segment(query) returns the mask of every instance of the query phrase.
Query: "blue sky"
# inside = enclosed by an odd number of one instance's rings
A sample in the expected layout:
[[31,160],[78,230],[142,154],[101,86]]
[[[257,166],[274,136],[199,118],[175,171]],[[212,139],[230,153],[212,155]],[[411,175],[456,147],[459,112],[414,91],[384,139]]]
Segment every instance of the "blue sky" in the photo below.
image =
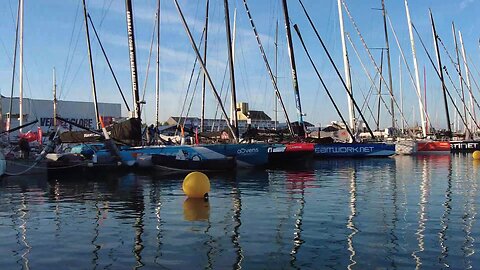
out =
[[[92,101],[81,0],[25,0],[24,64],[26,71],[24,94],[27,98],[52,99],[52,68],[56,68],[60,99]],[[161,21],[161,84],[160,119],[164,122],[169,116],[180,114],[188,82],[195,57],[172,1],[162,0]],[[480,56],[478,31],[480,7],[478,0],[460,0],[456,1],[438,0],[411,0],[409,4],[412,19],[433,57],[434,55],[431,28],[428,15],[428,8],[432,9],[438,32],[450,53],[454,54],[451,24],[453,20],[458,30],[462,31],[467,53],[472,61],[478,62]],[[258,49],[241,0],[230,0],[231,14],[237,6],[236,65],[237,100],[249,102],[251,109],[264,110],[273,118],[273,88]],[[132,102],[125,17],[123,0],[89,0],[87,6],[130,106]],[[280,0],[248,1],[249,5],[271,65],[274,61],[275,23],[279,21],[279,54],[278,67],[279,85],[291,119],[297,119],[290,74],[283,16]],[[297,37],[293,34],[302,104],[308,122],[324,125],[339,118],[336,114],[307,59]],[[297,0],[288,0],[291,22],[299,25],[307,46],[344,115],[348,116],[346,95],[301,10]],[[216,86],[220,91],[227,61],[224,21],[223,1],[210,0],[210,20],[208,54],[208,69]],[[303,0],[306,6],[339,67],[343,72],[337,5],[337,0]],[[3,96],[9,96],[11,84],[12,61],[17,0],[4,0],[0,15],[0,89]],[[155,0],[133,1],[140,88],[143,93],[156,4]],[[382,12],[372,9],[380,7],[380,0],[346,0],[347,4],[369,47],[384,47]],[[426,66],[427,82],[427,104],[431,120],[438,127],[446,127],[440,83],[416,37],[417,50],[421,71]],[[92,45],[99,102],[123,103],[96,41],[92,35]],[[386,0],[386,7],[409,65],[413,68],[404,4],[401,0]],[[203,27],[205,1],[179,0],[181,6],[198,43]],[[352,48],[347,42],[352,68],[352,80],[356,99],[361,104],[371,85]],[[403,76],[404,112],[410,125],[419,120],[417,101],[413,86],[402,63]],[[142,117],[148,124],[154,121],[155,102],[154,57],[152,60],[145,95],[146,105]],[[399,51],[392,33],[389,29],[393,78],[393,90],[400,104]],[[344,12],[345,29],[350,34],[369,73],[374,77],[376,72],[348,18]],[[190,115],[200,115],[200,83],[196,89]],[[207,95],[207,117],[215,117],[216,103],[209,89]],[[442,59],[458,88],[458,76],[442,48]],[[386,111],[382,107],[381,126],[386,127],[390,121]],[[479,74],[471,64],[472,77],[480,84]],[[375,60],[380,64],[380,50],[372,50]],[[453,96],[457,96],[451,84],[446,83]],[[283,114],[279,112],[279,120],[283,121]],[[375,106],[373,97],[369,105]],[[474,93],[479,94],[474,83]],[[450,117],[454,119],[453,106]],[[124,105],[121,110],[127,115]],[[19,93],[16,86],[15,97]]]

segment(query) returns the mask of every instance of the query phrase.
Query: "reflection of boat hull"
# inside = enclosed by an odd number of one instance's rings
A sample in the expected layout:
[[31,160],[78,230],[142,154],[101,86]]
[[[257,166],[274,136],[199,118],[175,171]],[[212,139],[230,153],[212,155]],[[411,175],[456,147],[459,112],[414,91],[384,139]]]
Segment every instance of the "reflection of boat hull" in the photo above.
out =
[[456,153],[464,153],[473,152],[479,150],[480,150],[480,141],[474,140],[470,140],[468,141],[450,141],[450,148],[451,152]]
[[6,163],[5,175],[40,175],[45,174],[47,173],[47,169],[46,162],[42,161],[38,163],[35,162],[35,160],[12,159],[8,159],[7,158]]
[[326,158],[330,157],[341,158],[380,157],[386,157],[391,156],[395,154],[395,144],[379,143],[332,143],[330,144],[316,144],[314,148],[314,156],[318,158]]

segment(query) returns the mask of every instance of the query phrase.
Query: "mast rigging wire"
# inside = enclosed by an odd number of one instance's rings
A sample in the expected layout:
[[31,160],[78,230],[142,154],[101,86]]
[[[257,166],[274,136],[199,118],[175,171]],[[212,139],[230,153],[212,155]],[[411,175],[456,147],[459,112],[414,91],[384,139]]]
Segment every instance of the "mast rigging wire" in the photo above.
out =
[[[412,22],[412,26],[416,33],[427,56],[435,71],[438,77],[441,78],[439,71],[435,65],[432,58],[427,49],[421,37],[414,24]],[[450,99],[450,100],[454,106],[454,107],[459,115],[464,125],[467,126],[466,122],[460,111],[456,105],[453,98],[450,93],[450,92],[445,84],[443,83],[445,91]],[[433,38],[438,38],[437,36]],[[469,130],[468,130],[469,132],[471,131]]]
[[315,33],[317,38],[320,42],[324,51],[329,59],[329,60],[331,64],[334,68],[336,72],[337,76],[338,76],[342,83],[344,88],[351,99],[353,104],[359,113],[366,127],[370,134],[372,139],[376,138],[375,137],[372,130],[371,129],[361,111],[352,94],[349,92],[345,82],[339,71],[328,50],[323,40],[320,36],[307,11],[301,0],[299,0],[299,1],[306,16],[311,26]]
[[393,93],[381,72],[368,47],[360,31],[358,26],[352,16],[344,0],[341,0],[343,6],[349,18],[361,41],[361,42],[365,49],[372,63],[377,71],[380,75],[381,80],[383,81],[388,92],[395,106],[400,112],[400,114],[403,120],[407,123],[406,119],[400,107],[393,94]]
[[129,107],[122,90],[117,79],[109,60],[105,50],[99,37],[97,32],[90,15],[91,14],[87,13],[87,16],[89,20],[97,40],[99,44],[106,61],[109,68],[113,77],[120,94],[128,111],[130,111],[130,107]]

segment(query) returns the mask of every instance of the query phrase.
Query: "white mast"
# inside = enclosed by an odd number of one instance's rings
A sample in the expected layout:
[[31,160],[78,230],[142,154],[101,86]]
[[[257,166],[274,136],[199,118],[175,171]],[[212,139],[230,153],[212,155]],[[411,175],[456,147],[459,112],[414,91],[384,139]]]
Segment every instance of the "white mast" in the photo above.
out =
[[[350,71],[350,67],[349,63],[348,56],[345,39],[345,35],[343,22],[343,18],[342,1],[344,0],[338,0],[338,5],[339,19],[341,36],[342,48],[344,64],[345,80],[348,92],[349,91],[353,96],[352,88]],[[352,130],[355,129],[355,115],[352,98],[350,96],[348,99],[349,114],[350,122],[350,126]]]
[[426,126],[425,117],[425,113],[424,106],[422,100],[419,72],[418,67],[415,49],[415,45],[412,26],[407,0],[405,0],[405,6],[408,25],[410,39],[413,59],[415,73],[416,79],[416,88],[419,104],[420,116],[422,129],[422,133],[423,137],[427,137],[428,127]]
[[[401,56],[399,56],[399,80],[400,98],[400,105],[402,115],[404,111],[403,101],[403,97],[402,80],[402,73]],[[402,121],[402,132],[406,131],[405,130],[405,121]]]
[[[24,19],[24,1],[20,0],[20,37],[19,58],[19,125],[22,126],[23,124],[23,70],[23,47]],[[20,134],[22,131],[22,129],[20,129]]]
[[[459,35],[460,42],[462,49],[462,54],[464,62],[465,70],[466,84],[467,82],[467,88],[469,92],[470,100],[470,107],[471,113],[473,117],[473,121],[476,121],[476,117],[472,91],[470,77],[470,73],[469,68],[467,62],[466,52],[464,46],[463,39],[462,35],[460,31],[458,31]],[[470,123],[470,129],[474,134],[475,132],[475,127],[472,122],[471,120]]]

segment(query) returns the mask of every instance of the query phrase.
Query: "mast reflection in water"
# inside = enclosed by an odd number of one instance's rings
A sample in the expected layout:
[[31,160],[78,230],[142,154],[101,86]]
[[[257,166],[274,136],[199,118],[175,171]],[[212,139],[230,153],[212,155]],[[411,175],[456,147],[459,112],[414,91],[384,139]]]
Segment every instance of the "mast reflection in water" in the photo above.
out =
[[233,174],[210,174],[211,188],[209,201],[186,200],[181,188],[184,175],[135,174],[49,179],[27,177],[3,178],[0,183],[0,269],[55,269],[60,263],[84,269],[119,268],[150,269],[166,268],[179,269],[256,269],[260,268],[315,269],[429,268],[434,269],[446,268],[463,269],[480,265],[480,256],[476,244],[480,229],[477,225],[479,164],[466,155],[422,157],[398,157],[386,159],[357,159],[315,161],[308,169],[300,171],[265,170],[239,171]]

